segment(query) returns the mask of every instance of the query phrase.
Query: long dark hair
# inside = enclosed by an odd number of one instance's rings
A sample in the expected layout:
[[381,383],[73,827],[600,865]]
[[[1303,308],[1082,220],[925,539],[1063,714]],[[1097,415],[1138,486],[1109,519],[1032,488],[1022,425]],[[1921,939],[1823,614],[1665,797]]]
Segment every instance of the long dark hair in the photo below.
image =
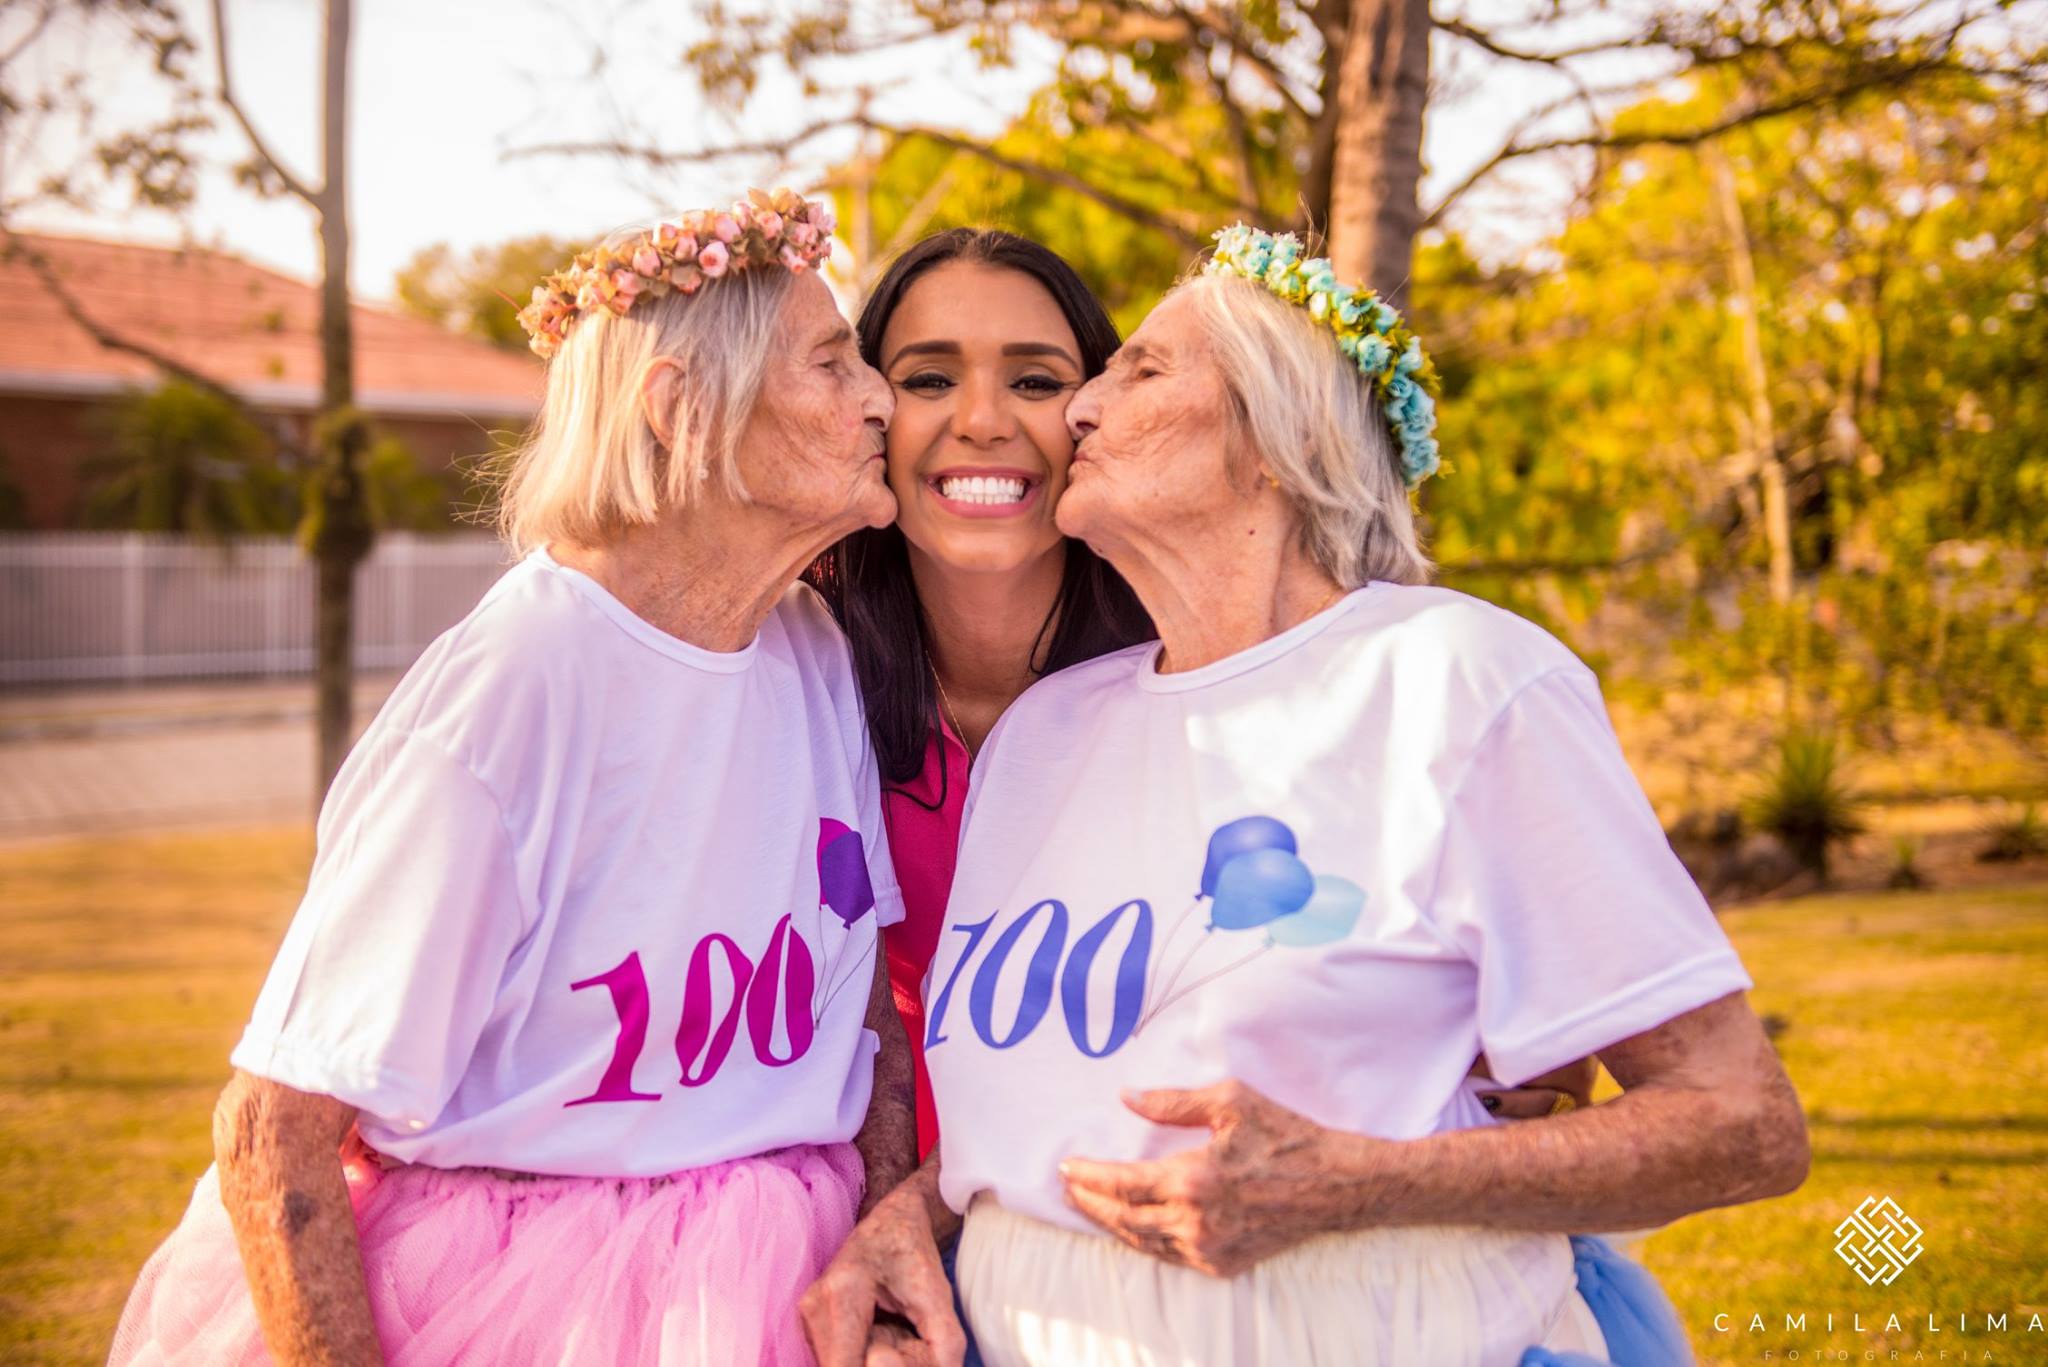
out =
[[[938,700],[928,659],[928,623],[912,581],[906,541],[898,526],[859,530],[827,550],[803,577],[823,595],[850,639],[852,657],[883,782],[896,788],[908,783],[922,770],[925,749],[938,720]],[[958,228],[927,236],[895,259],[866,301],[857,324],[862,357],[879,369],[881,340],[895,310],[917,278],[943,263],[962,261],[1021,272],[1045,287],[1076,336],[1084,378],[1098,375],[1121,342],[1108,314],[1069,264],[1045,246],[1006,231]],[[1033,672],[1043,675],[1155,637],[1152,621],[1123,577],[1082,542],[1067,540],[1061,590],[1032,650]],[[950,778],[942,772],[941,805]]]

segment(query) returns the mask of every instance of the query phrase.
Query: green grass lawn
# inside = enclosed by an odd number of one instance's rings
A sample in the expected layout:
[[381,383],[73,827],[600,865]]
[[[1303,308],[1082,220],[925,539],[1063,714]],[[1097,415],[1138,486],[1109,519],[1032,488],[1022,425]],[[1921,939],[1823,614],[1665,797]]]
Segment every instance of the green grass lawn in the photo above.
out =
[[177,1220],[210,1156],[210,1110],[227,1073],[226,1060],[303,882],[311,840],[292,834],[110,839],[0,851],[0,1363],[102,1363],[125,1295],[143,1261]]
[[[2005,888],[1812,898],[1730,911],[1724,919],[1755,980],[1754,1005],[1787,1023],[1777,1044],[1810,1114],[1814,1163],[1806,1186],[1787,1198],[1695,1217],[1646,1241],[1639,1251],[1676,1299],[1703,1360],[1717,1362],[1872,1360],[1971,1362],[2048,1363],[2048,1333],[2022,1333],[2029,1315],[2048,1317],[2048,1212],[2043,1207],[2048,1131],[2048,884]],[[1891,1196],[1924,1230],[1924,1252],[1889,1287],[1869,1288],[1833,1252],[1835,1226],[1870,1195]],[[1982,1332],[1984,1312],[2007,1312],[2012,1333]],[[1785,1313],[1807,1312],[1807,1332],[1786,1332]],[[1752,1314],[1763,1314],[1769,1332],[1744,1333]],[[1715,1316],[1725,1312],[1736,1333],[1715,1333]],[[1816,1358],[1815,1351],[1849,1351],[1847,1359]],[[1928,1314],[1937,1314],[1940,1334],[1927,1332]],[[1858,1312],[1868,1333],[1847,1328]],[[1895,1312],[1900,1329],[1883,1332]]]
[[[2022,1333],[2028,1314],[2048,1314],[2048,1218],[2040,1206],[2048,1146],[2048,884],[2001,889],[1811,899],[1731,912],[1726,921],[1758,982],[1757,1007],[1787,1023],[1779,1043],[1814,1120],[1815,1169],[1805,1189],[1786,1199],[1695,1218],[1653,1236],[1639,1250],[1675,1295],[1704,1361],[1727,1363],[1898,1360],[2048,1362],[2048,1335]],[[177,1219],[209,1155],[209,1111],[231,1046],[295,899],[310,847],[300,832],[116,839],[0,851],[0,1360],[10,1364],[100,1362],[134,1272]],[[1924,1253],[1889,1289],[1869,1290],[1833,1254],[1835,1224],[1871,1194],[1891,1196],[1925,1228]],[[1985,1311],[2010,1314],[2010,1334],[1979,1333]],[[1785,1331],[1785,1313],[1807,1313],[1807,1333]],[[1765,1316],[1769,1333],[1741,1333],[1753,1313]],[[1816,1358],[1816,1350],[1848,1350],[1848,1359]],[[1940,1315],[1941,1334],[1927,1334],[1928,1313]],[[1720,1312],[1738,1332],[1713,1332]],[[1850,1313],[1874,1332],[1848,1331]]]

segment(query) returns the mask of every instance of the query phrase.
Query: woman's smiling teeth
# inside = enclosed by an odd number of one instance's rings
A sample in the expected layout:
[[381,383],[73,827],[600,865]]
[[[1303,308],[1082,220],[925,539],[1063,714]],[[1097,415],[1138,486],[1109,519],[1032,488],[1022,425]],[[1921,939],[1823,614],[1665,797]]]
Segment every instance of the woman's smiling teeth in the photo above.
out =
[[1028,481],[1020,478],[975,477],[941,477],[937,482],[938,492],[946,499],[960,502],[993,505],[1013,504],[1023,501],[1029,489]]

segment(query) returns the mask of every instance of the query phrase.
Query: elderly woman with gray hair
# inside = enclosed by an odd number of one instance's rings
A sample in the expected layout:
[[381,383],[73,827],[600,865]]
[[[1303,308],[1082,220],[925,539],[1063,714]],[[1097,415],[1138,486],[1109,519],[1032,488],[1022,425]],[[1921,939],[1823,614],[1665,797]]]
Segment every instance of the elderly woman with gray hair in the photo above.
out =
[[[1397,315],[1369,292],[1344,288],[1293,239],[1228,230],[1203,273],[1175,289],[1067,411],[1078,444],[1057,521],[1121,570],[1157,623],[1162,639],[1048,676],[1012,705],[977,761],[943,941],[926,982],[926,1046],[943,1150],[873,1210],[805,1301],[806,1323],[827,1367],[861,1361],[875,1307],[907,1313],[923,1342],[877,1335],[878,1356],[953,1358],[960,1331],[935,1285],[940,1243],[959,1227],[958,1292],[981,1356],[990,1364],[1495,1364],[1616,1360],[1575,1281],[1569,1231],[1636,1227],[1796,1188],[1808,1164],[1800,1105],[1748,1004],[1745,971],[1671,850],[1620,753],[1592,673],[1550,635],[1510,613],[1428,583],[1406,491],[1437,468],[1429,364]],[[1508,1127],[1487,1113],[1466,1073],[1481,1051],[1505,1084],[1596,1054],[1624,1089],[1614,1101]]]
[[524,558],[410,670],[351,755],[323,806],[312,878],[232,1060],[236,1071],[215,1113],[215,1157],[181,1225],[145,1268],[117,1333],[115,1363],[311,1362],[694,1365],[809,1362],[794,1303],[852,1227],[864,1187],[884,1191],[915,1161],[908,1055],[877,947],[878,927],[901,916],[870,751],[844,638],[797,572],[847,531],[894,517],[880,452],[893,401],[813,268],[830,252],[830,211],[783,191],[619,236],[544,283],[522,318],[550,363],[539,429],[513,462],[503,504],[507,537]]

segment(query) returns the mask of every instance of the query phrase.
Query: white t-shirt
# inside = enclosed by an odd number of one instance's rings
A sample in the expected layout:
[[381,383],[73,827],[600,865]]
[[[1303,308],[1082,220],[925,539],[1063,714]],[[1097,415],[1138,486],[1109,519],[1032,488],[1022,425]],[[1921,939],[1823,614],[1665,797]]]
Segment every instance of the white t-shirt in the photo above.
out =
[[638,618],[591,579],[537,552],[509,571],[466,619],[437,640],[405,677],[349,757],[323,806],[312,878],[232,1060],[240,1069],[359,1107],[361,1133],[374,1148],[408,1162],[595,1177],[654,1176],[792,1145],[850,1140],[865,1118],[877,1038],[864,1027],[879,930],[902,913],[880,815],[876,776],[846,646],[823,604],[808,588],[792,588],[744,650],[724,654],[690,646]]
[[975,765],[944,934],[926,980],[926,1050],[944,1142],[942,1193],[956,1210],[985,1190],[1015,1211],[1084,1232],[1100,1232],[1067,1203],[1055,1166],[1070,1155],[1114,1161],[1153,1159],[1208,1141],[1206,1131],[1152,1125],[1119,1102],[1121,1089],[1196,1088],[1235,1078],[1330,1129],[1397,1139],[1492,1122],[1464,1078],[1482,1048],[1503,1084],[1523,1081],[1750,985],[1741,964],[1669,844],[1617,746],[1593,675],[1555,639],[1519,617],[1446,589],[1373,584],[1259,646],[1193,671],[1157,674],[1157,645],[1139,646],[1056,674],[1031,687],[1001,720]]

